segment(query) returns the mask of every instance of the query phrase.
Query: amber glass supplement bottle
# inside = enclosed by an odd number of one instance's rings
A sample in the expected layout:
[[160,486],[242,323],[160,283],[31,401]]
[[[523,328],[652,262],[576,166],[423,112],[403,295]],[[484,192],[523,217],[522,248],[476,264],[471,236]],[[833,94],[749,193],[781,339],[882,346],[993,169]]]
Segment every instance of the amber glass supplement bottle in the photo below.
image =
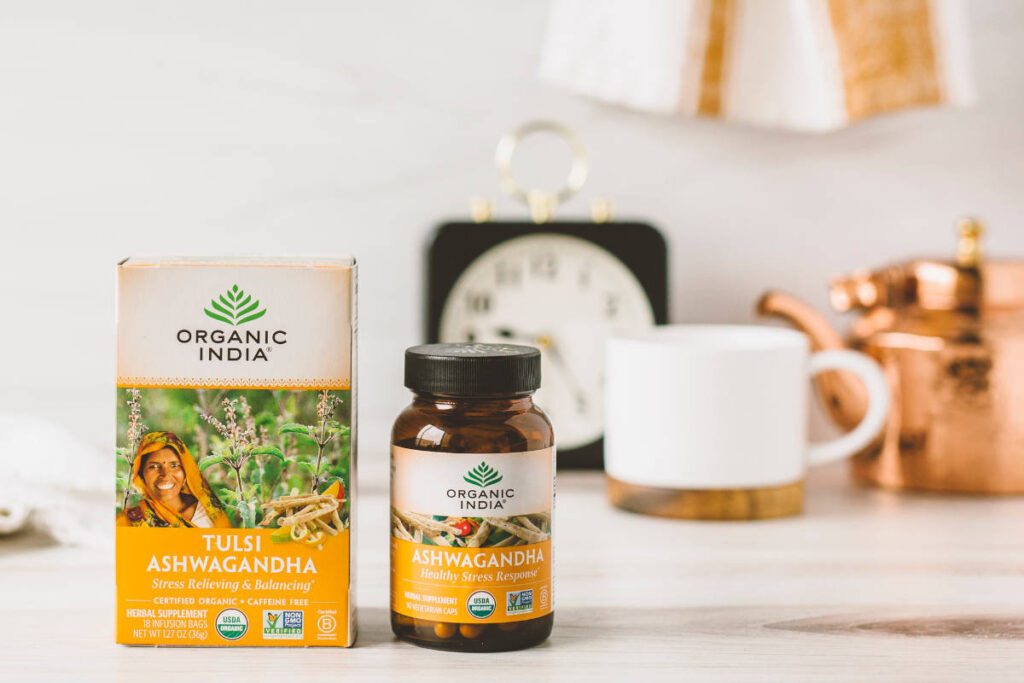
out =
[[526,648],[545,641],[553,628],[553,606],[551,541],[555,467],[553,429],[547,416],[533,403],[532,394],[540,385],[540,353],[532,347],[494,344],[434,344],[409,348],[405,355],[405,385],[415,393],[413,401],[398,417],[393,428],[391,455],[391,614],[393,631],[399,638],[427,647],[457,651],[499,651]]

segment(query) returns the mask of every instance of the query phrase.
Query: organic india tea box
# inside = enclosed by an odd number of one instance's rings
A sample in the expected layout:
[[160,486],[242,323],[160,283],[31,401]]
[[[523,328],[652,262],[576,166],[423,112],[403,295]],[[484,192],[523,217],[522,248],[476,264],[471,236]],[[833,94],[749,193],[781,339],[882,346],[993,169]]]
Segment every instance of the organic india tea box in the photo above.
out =
[[117,643],[150,645],[351,646],[354,640],[351,521],[355,462],[355,319],[356,266],[352,259],[244,261],[127,259],[118,267],[116,498]]

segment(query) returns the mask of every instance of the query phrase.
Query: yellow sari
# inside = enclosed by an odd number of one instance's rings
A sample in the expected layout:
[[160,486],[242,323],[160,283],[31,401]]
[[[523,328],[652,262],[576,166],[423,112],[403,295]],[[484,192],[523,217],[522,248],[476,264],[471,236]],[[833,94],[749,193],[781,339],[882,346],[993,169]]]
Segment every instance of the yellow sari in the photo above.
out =
[[185,479],[181,493],[196,498],[197,506],[202,506],[215,528],[231,528],[231,524],[219,501],[205,480],[189,451],[181,439],[171,432],[156,431],[148,433],[140,440],[132,469],[132,482],[136,490],[142,493],[143,499],[135,506],[122,511],[117,517],[117,526],[181,527],[195,528],[194,524],[154,498],[145,483],[140,470],[146,455],[167,448],[173,451],[178,457],[185,474]]

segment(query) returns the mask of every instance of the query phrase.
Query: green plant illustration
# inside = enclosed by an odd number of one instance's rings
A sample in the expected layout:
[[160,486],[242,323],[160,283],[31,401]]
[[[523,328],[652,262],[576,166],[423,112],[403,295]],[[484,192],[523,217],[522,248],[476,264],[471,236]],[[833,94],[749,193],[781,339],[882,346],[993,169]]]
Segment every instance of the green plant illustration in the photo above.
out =
[[211,318],[235,326],[241,325],[261,318],[267,312],[266,308],[260,309],[260,300],[253,300],[252,296],[240,289],[237,284],[223,294],[211,300],[212,311],[208,308],[204,308],[204,313]]
[[336,439],[350,436],[350,428],[342,425],[332,418],[336,409],[342,402],[342,398],[327,391],[321,391],[318,396],[317,409],[317,423],[309,425],[297,423],[289,423],[282,425],[279,431],[282,435],[289,434],[312,441],[317,447],[317,455],[314,463],[300,463],[300,466],[312,475],[311,493],[315,493],[321,490],[321,484],[325,483],[326,479],[323,467],[323,457],[326,447]]
[[[267,457],[275,458],[281,465],[285,464],[285,456],[279,447],[268,442],[266,426],[258,427],[247,399],[243,396],[236,399],[225,398],[221,401],[225,416],[223,422],[210,413],[203,413],[201,418],[214,427],[219,438],[211,453],[201,458],[198,463],[201,472],[214,465],[224,465],[234,472],[235,489],[218,491],[218,496],[228,509],[235,512],[246,527],[255,526],[260,503],[265,502],[260,494],[264,483],[273,484],[280,475],[282,467],[268,467]],[[243,480],[243,470],[252,475]],[[269,472],[271,479],[270,483],[265,481]],[[247,467],[251,462],[256,467]]]
[[139,389],[131,388],[126,390],[128,398],[125,404],[127,408],[127,413],[125,437],[125,445],[116,448],[115,453],[117,462],[116,477],[117,491],[123,491],[117,513],[135,503],[133,488],[131,481],[138,443],[149,428],[142,422],[141,409],[141,393]]
[[463,478],[467,483],[483,488],[500,482],[503,478],[499,471],[489,466],[484,462],[481,463],[469,471]]
[[[338,480],[348,491],[351,447],[347,391],[212,389],[166,388],[142,389],[127,389],[125,401],[119,391],[117,405],[118,418],[116,488],[117,512],[137,504],[141,494],[131,488],[131,473],[139,440],[150,430],[172,431],[185,442],[214,493],[223,504],[235,528],[256,528],[266,515],[261,505],[283,496],[306,492],[321,493]],[[345,499],[338,511],[342,519],[348,519],[349,501]]]

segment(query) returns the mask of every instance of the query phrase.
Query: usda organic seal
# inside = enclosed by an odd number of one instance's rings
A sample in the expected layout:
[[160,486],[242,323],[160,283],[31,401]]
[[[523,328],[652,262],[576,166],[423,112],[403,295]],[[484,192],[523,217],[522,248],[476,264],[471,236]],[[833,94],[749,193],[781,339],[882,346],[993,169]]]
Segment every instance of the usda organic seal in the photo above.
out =
[[238,609],[230,608],[220,612],[216,618],[215,623],[215,630],[221,637],[227,640],[232,641],[239,639],[247,632],[248,627],[248,623],[246,615]]
[[467,600],[467,609],[471,616],[480,619],[484,619],[490,616],[494,613],[496,606],[496,601],[492,594],[486,591],[480,590],[472,593]]

